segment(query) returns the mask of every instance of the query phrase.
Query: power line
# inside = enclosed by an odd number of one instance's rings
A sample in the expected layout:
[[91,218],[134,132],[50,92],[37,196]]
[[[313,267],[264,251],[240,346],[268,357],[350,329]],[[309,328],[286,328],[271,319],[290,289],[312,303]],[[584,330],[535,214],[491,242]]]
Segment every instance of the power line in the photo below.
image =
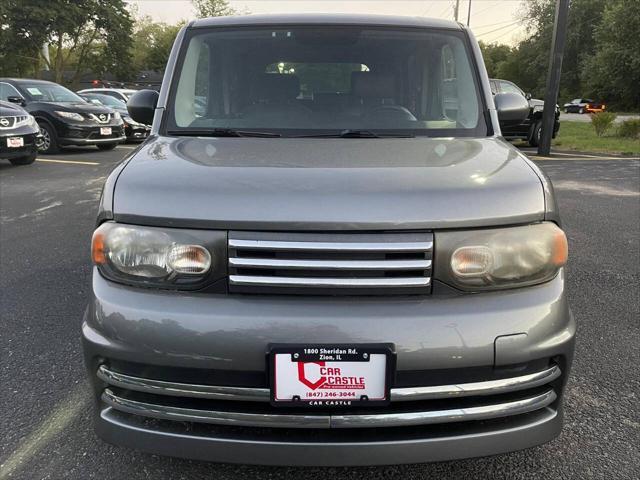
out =
[[510,23],[514,21],[511,19],[509,20],[507,20],[499,22],[488,24],[476,26],[473,28],[476,29],[490,27],[497,25],[505,24],[506,23]]
[[499,39],[513,32],[519,28],[521,27],[519,25],[515,26],[515,27],[500,35],[499,36],[492,39],[492,42],[494,42]]
[[508,28],[514,25],[518,24],[518,27],[521,22],[519,20],[495,29],[490,31],[481,33],[480,35],[485,35],[499,31],[503,29]]

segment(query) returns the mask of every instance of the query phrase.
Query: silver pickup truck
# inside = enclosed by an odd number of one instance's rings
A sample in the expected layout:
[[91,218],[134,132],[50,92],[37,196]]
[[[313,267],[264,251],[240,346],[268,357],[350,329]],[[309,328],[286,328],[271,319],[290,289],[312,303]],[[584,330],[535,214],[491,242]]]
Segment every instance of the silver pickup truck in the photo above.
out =
[[466,27],[452,22],[420,18],[365,16],[299,15],[228,17],[193,21],[178,33],[160,92],[139,91],[127,103],[132,119],[153,126],[150,137],[115,169],[106,181],[92,243],[93,275],[91,296],[82,327],[86,363],[95,393],[97,433],[108,442],[155,453],[221,462],[298,465],[368,465],[425,462],[495,454],[534,446],[551,440],[561,432],[563,393],[572,362],[575,326],[564,289],[567,246],[551,184],[545,174],[502,137],[499,122],[520,124],[530,109],[524,96],[507,93],[493,95],[477,42]]

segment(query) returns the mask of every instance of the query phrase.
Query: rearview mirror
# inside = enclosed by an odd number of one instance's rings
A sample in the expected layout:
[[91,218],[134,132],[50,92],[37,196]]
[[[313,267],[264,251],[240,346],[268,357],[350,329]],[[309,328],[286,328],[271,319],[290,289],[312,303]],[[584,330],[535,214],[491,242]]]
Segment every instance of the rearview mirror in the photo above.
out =
[[499,93],[494,96],[494,101],[497,112],[500,125],[508,126],[521,124],[526,119],[529,114],[529,103],[522,95],[514,93]]
[[26,104],[25,99],[20,96],[8,96],[7,99],[8,103],[9,102],[23,106],[27,105]]
[[127,103],[127,109],[131,118],[135,121],[146,125],[150,125],[153,123],[153,119],[159,96],[158,91],[146,89],[137,92],[130,97]]
[[532,94],[530,93],[526,93],[525,96],[526,99],[529,100],[532,98]]

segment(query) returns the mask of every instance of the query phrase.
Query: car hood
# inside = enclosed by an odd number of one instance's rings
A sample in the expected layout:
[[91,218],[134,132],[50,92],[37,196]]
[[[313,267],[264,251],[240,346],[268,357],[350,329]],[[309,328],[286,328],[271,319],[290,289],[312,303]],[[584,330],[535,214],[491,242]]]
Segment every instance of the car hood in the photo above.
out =
[[500,225],[544,220],[545,202],[541,181],[522,154],[505,141],[497,138],[469,139],[321,139],[195,138],[155,137],[136,152],[118,177],[113,196],[113,213],[116,221],[153,225],[211,228],[315,230],[414,229]]
[[16,116],[27,115],[27,112],[20,106],[16,104],[9,102],[0,101],[0,116]]
[[92,113],[96,114],[105,113],[113,113],[112,109],[106,107],[84,102],[76,102],[72,103],[64,102],[30,102],[27,107],[31,110],[61,111],[79,113]]

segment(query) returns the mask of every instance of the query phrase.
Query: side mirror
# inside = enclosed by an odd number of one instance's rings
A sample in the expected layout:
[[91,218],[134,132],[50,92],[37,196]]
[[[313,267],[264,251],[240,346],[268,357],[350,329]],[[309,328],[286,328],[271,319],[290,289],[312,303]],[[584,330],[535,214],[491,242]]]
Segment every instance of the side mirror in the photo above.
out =
[[494,96],[494,101],[500,124],[506,126],[517,125],[523,122],[529,114],[530,109],[528,101],[521,94],[511,93],[499,93]]
[[8,96],[6,101],[17,104],[21,106],[25,106],[26,104],[25,99],[20,96]]
[[127,103],[127,109],[131,118],[135,121],[146,125],[150,125],[153,123],[153,119],[159,96],[158,92],[154,90],[140,90],[130,97]]
[[532,98],[532,94],[530,93],[526,93],[525,96],[526,99],[529,100]]

